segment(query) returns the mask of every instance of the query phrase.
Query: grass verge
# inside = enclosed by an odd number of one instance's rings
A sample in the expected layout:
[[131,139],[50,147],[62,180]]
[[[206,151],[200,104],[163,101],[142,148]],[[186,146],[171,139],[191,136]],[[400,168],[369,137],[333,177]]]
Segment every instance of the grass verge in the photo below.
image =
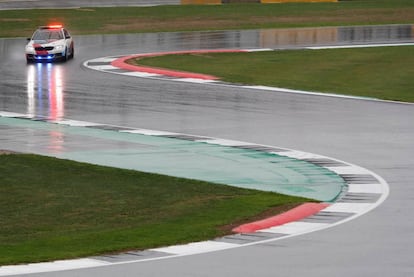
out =
[[98,166],[53,158],[26,154],[0,155],[0,265],[78,257],[131,249],[145,249],[160,246],[209,239],[229,233],[235,222],[240,223],[267,210],[276,208],[277,213],[309,200],[306,199],[244,189],[198,181]]
[[37,26],[56,22],[63,23],[74,35],[89,34],[122,33],[178,31],[246,29],[293,27],[329,26],[410,23],[414,23],[414,0],[362,0],[360,1],[343,1],[336,3],[295,3],[273,4],[238,4],[198,6],[194,5],[187,5],[144,7],[85,8],[65,9],[4,10],[0,11],[0,37],[29,37]]
[[414,66],[414,46],[364,48],[352,49],[306,50],[278,51],[249,53],[229,53],[181,55],[169,55],[142,59],[135,62],[143,65],[161,67],[214,75],[220,77],[225,81],[236,83],[253,84],[322,92],[371,97],[397,101],[414,102]]

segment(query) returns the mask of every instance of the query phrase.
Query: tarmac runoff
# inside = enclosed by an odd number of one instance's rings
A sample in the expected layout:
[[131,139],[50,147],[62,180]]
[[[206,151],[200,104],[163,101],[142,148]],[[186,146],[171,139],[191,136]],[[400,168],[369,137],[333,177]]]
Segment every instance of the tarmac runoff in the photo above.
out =
[[[69,146],[54,142],[40,152],[38,145],[31,149],[25,149],[29,152],[86,162],[197,179],[248,188],[265,190],[317,199],[323,203],[307,203],[283,214],[240,226],[234,229],[235,234],[213,240],[139,251],[131,251],[121,254],[42,263],[0,267],[0,276],[9,276],[34,273],[49,272],[134,263],[219,251],[269,242],[296,236],[332,227],[354,219],[376,208],[387,198],[389,191],[388,183],[379,176],[364,168],[331,158],[299,151],[237,141],[142,129],[134,129],[95,123],[62,119],[57,121],[25,114],[20,114],[0,111],[0,124],[11,132],[17,129],[45,131],[56,135],[63,135],[69,138],[83,136],[84,142]],[[84,66],[91,69],[130,76],[196,83],[207,83],[234,86],[222,82],[215,76],[153,68],[128,66],[125,61],[130,58],[159,55],[189,53],[183,52],[154,53],[100,58],[84,62]],[[242,88],[281,92],[376,101],[384,100],[260,86],[237,86]],[[375,44],[371,45],[331,46],[306,49],[316,49],[397,46],[408,44]],[[227,50],[189,51],[193,53],[218,52],[243,52],[272,51],[276,49],[225,49]],[[11,134],[12,142],[9,150],[21,151],[21,146],[15,143],[16,136]],[[193,161],[197,163],[187,163],[182,161]],[[114,143],[120,147],[113,149]],[[88,139],[94,142],[88,144]],[[199,156],[203,159],[194,158]]]
[[[131,251],[121,254],[41,263],[0,267],[0,276],[9,276],[34,273],[49,272],[134,263],[219,251],[274,241],[296,236],[336,226],[358,217],[376,208],[386,199],[389,193],[389,188],[386,181],[371,171],[339,160],[300,151],[236,141],[144,129],[134,129],[95,123],[62,119],[57,121],[25,114],[19,114],[0,111],[0,125],[12,133],[18,129],[52,133],[51,144],[42,150],[34,142],[35,148],[26,148],[26,152],[35,153],[86,162],[203,180],[246,188],[258,189],[318,199],[322,203],[307,203],[283,214],[240,226],[234,229],[235,234],[213,240],[139,251]],[[100,71],[130,76],[196,83],[227,85],[214,76],[152,68],[138,68],[126,64],[125,60],[133,57],[180,53],[184,52],[168,52],[99,58],[85,62],[83,66]],[[292,93],[375,101],[383,101],[376,99],[260,86],[237,86],[243,88]],[[67,138],[83,137],[80,143],[72,143],[65,145],[55,141],[56,133]],[[190,51],[194,53],[275,51],[273,49]],[[21,151],[21,145],[15,143],[16,137],[11,133],[11,143],[9,150]],[[399,46],[403,44],[353,45],[349,47]],[[328,48],[344,48],[348,46],[325,47]]]
[[[6,112],[0,112],[0,127],[7,136],[2,138],[2,148],[13,151],[21,151],[91,163],[152,172],[228,184],[240,187],[266,190],[318,199],[323,203],[308,203],[284,214],[242,226],[234,230],[235,234],[207,241],[118,254],[52,262],[0,267],[0,276],[16,275],[125,264],[177,257],[230,249],[274,241],[332,227],[346,222],[367,213],[382,203],[389,194],[388,184],[381,177],[366,169],[341,161],[323,156],[299,151],[239,141],[144,129],[138,129],[65,119],[57,120],[35,117],[31,115]],[[31,136],[28,140],[18,141],[21,135]]]

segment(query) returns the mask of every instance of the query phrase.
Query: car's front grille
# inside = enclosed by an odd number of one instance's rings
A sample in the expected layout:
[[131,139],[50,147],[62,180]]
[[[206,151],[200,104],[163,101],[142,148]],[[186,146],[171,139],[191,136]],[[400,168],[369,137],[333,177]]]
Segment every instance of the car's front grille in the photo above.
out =
[[35,50],[38,51],[50,51],[54,49],[54,48],[53,46],[49,46],[45,47],[39,46],[41,47],[35,47]]

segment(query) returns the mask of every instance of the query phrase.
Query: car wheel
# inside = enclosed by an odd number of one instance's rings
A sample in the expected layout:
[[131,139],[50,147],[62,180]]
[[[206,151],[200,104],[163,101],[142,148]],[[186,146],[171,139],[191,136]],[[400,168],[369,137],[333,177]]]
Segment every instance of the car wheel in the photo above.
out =
[[74,58],[74,48],[72,45],[71,49],[71,53],[69,57],[72,59]]
[[69,57],[68,54],[68,50],[66,47],[65,50],[64,55],[62,59],[65,63],[67,61]]

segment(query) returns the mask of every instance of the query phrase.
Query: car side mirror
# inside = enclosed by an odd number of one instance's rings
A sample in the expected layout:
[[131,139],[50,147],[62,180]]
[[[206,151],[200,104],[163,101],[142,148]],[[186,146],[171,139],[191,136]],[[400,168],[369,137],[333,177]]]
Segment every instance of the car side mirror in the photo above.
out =
[[32,38],[27,38],[27,41],[30,41],[31,39]]
[[68,35],[64,37],[66,38],[64,39],[68,39],[71,38],[71,37],[72,36]]

